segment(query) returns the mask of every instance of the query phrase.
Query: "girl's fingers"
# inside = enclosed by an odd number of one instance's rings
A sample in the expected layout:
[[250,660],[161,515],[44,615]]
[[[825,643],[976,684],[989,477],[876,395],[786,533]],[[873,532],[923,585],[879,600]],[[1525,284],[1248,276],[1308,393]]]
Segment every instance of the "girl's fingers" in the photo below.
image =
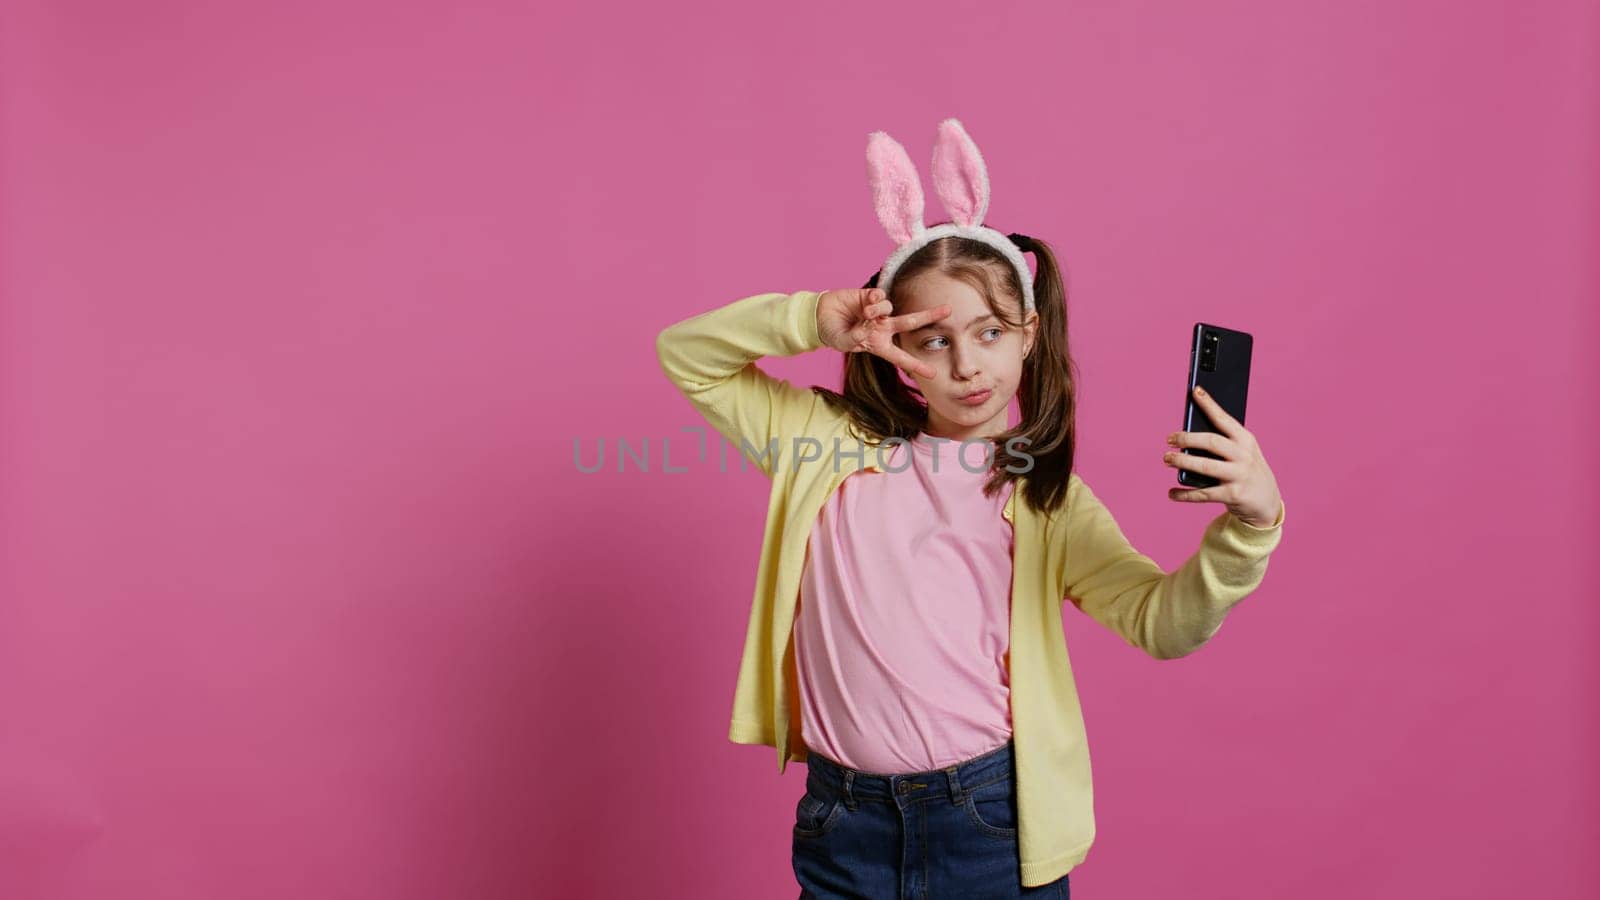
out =
[[886,315],[892,310],[892,305],[889,301],[885,300],[880,302],[864,305],[861,311],[861,320],[851,328],[849,333],[852,341],[858,344],[865,342],[875,329],[877,320]]
[[868,307],[868,316],[874,318],[887,315],[894,309],[891,301],[883,300],[873,304]]
[[[936,373],[932,368],[893,343],[892,334],[920,327],[948,316],[954,311],[949,303],[933,309],[896,316],[889,315],[893,310],[893,303],[886,298],[872,302],[864,302],[860,309],[862,320],[850,329],[849,334],[853,344],[883,358],[909,374],[932,378]],[[881,334],[881,340],[874,339]]]
[[1205,450],[1229,461],[1237,461],[1241,455],[1241,450],[1232,440],[1212,432],[1188,432],[1180,431],[1169,435],[1168,444],[1177,448],[1192,448]]
[[919,374],[926,378],[932,378],[935,374],[931,367],[921,362],[902,349],[892,344],[887,344],[874,352],[909,373]]
[[1193,391],[1194,396],[1197,402],[1216,428],[1223,434],[1230,438],[1238,438],[1244,427],[1220,406],[1211,395],[1196,385]]
[[1165,463],[1170,466],[1191,471],[1211,477],[1225,483],[1234,480],[1233,467],[1228,461],[1186,454],[1176,449],[1166,451],[1163,458]]
[[899,316],[890,317],[886,321],[890,323],[894,332],[902,332],[921,327],[932,322],[945,318],[953,312],[953,306],[946,304],[934,309],[910,313]]

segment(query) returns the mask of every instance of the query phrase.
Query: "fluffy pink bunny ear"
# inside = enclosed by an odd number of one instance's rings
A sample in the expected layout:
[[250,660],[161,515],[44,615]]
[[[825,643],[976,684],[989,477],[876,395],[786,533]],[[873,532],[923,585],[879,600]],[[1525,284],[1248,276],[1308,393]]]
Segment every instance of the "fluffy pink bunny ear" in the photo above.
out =
[[905,148],[883,131],[875,131],[869,137],[867,152],[868,172],[876,214],[889,236],[897,245],[905,243],[923,230],[924,197],[919,175]]
[[967,226],[978,226],[986,215],[990,194],[990,188],[986,166],[977,146],[956,118],[948,118],[940,123],[933,153],[931,171],[936,194],[953,222]]

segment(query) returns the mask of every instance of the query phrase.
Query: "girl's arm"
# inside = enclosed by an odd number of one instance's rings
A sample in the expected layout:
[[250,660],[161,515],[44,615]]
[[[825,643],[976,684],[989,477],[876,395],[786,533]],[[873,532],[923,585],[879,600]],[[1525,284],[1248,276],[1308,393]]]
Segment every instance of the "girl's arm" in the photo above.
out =
[[657,353],[663,371],[706,420],[770,477],[793,438],[799,435],[817,399],[815,392],[769,375],[753,364],[763,356],[792,356],[825,346],[818,334],[817,307],[821,291],[801,291],[790,294],[765,293],[747,297],[666,327],[656,338]]
[[1281,506],[1276,524],[1258,529],[1226,511],[1211,521],[1204,532],[1199,550],[1171,574],[1130,545],[1114,517],[1076,473],[1070,479],[1061,567],[1067,596],[1083,611],[1155,659],[1174,659],[1199,649],[1217,632],[1230,609],[1259,586],[1266,572],[1269,556],[1280,540],[1286,508]]

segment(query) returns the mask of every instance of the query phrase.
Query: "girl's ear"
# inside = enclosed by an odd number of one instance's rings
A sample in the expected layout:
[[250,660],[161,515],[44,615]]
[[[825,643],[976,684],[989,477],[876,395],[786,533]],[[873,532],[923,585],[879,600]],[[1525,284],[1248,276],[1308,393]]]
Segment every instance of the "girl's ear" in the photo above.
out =
[[987,212],[990,189],[985,163],[974,142],[957,119],[949,118],[940,123],[932,159],[932,175],[936,194],[954,222],[966,226],[978,226]]
[[898,245],[904,244],[924,230],[924,197],[919,175],[904,147],[882,130],[870,134],[867,150],[868,172],[876,214],[891,239]]

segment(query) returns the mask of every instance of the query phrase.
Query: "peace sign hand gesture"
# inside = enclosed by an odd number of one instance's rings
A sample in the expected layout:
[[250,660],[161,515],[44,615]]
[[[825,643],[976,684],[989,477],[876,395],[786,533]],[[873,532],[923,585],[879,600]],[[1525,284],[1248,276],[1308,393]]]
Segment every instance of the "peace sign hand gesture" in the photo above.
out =
[[1166,440],[1174,448],[1192,447],[1207,451],[1221,458],[1216,460],[1172,450],[1165,452],[1162,460],[1169,466],[1190,470],[1217,480],[1217,485],[1199,489],[1181,487],[1169,489],[1169,499],[1180,502],[1223,502],[1236,517],[1257,528],[1275,527],[1284,506],[1275,479],[1253,434],[1229,414],[1203,389],[1196,385],[1194,392],[1196,401],[1220,433],[1204,432],[1174,432]]
[[882,290],[865,288],[823,291],[817,306],[817,332],[824,344],[842,352],[870,352],[887,360],[908,373],[930,378],[937,374],[933,369],[893,343],[894,334],[920,327],[948,316],[953,308],[948,304],[929,310],[895,316],[887,315],[894,309]]

